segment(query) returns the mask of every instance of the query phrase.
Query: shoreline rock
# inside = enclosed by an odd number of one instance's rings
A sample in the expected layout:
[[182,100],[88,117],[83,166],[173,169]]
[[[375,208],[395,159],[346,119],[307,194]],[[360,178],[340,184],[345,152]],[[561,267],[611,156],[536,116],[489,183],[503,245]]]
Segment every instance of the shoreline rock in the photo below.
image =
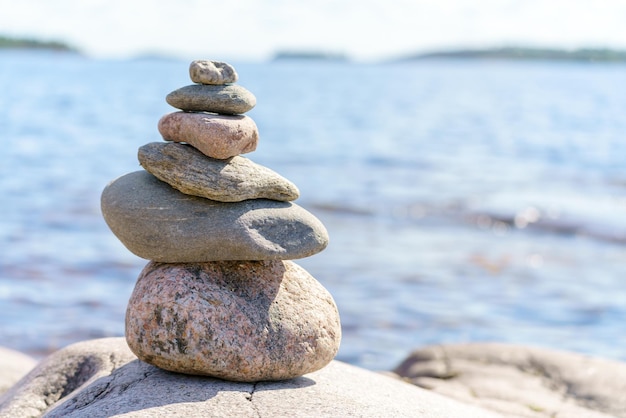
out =
[[509,416],[534,418],[565,417],[608,418],[626,418],[626,363],[570,352],[544,348],[500,343],[468,343],[431,346],[418,349],[408,356],[393,372],[402,378],[418,386],[457,400]]
[[[341,416],[442,418],[455,417],[511,417],[546,418],[551,417],[626,418],[626,363],[565,351],[503,343],[474,343],[427,346],[414,351],[393,372],[377,373],[334,360],[318,371],[284,381],[247,383],[169,372],[140,361],[129,349],[123,337],[89,340],[73,344],[46,357],[10,389],[0,396],[0,418],[79,417],[103,418],[122,414],[127,417],[145,418],[160,416],[185,417],[337,417]],[[6,369],[1,368],[0,379],[5,377]]]
[[35,359],[18,351],[3,347],[0,347],[0,394],[4,393],[32,369],[38,363]]
[[4,395],[0,395],[0,418],[58,418],[100,418],[119,416],[139,418],[160,417],[261,417],[265,418],[322,417],[330,418],[351,416],[366,417],[448,418],[452,417],[475,418],[494,418],[500,416],[486,410],[463,404],[398,380],[337,361],[333,361],[320,370],[293,379],[274,382],[242,383],[169,372],[139,361],[130,351],[123,338],[107,338],[76,343],[50,355]]

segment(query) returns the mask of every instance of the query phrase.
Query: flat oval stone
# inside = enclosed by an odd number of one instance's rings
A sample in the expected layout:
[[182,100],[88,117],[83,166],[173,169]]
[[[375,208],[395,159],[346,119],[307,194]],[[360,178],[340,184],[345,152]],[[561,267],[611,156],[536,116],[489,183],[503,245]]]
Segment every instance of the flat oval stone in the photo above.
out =
[[218,85],[230,83],[235,83],[238,79],[238,74],[232,66],[224,62],[205,60],[195,60],[190,64],[189,71],[191,80],[195,83]]
[[143,168],[158,178],[183,193],[223,202],[236,202],[245,200],[262,198],[280,201],[290,201],[299,198],[299,190],[294,184],[270,169],[255,163],[245,157],[237,156],[222,160],[208,157],[190,145],[175,143],[153,142],[140,147],[138,153],[139,162]]
[[117,238],[134,254],[145,259],[169,263],[184,262],[201,262],[225,260],[250,260],[295,259],[311,256],[323,250],[328,245],[328,234],[322,223],[308,211],[293,203],[262,199],[247,200],[233,203],[220,202],[181,193],[146,171],[142,170],[127,174],[115,180],[105,187],[101,197],[101,207],[104,219]]
[[248,382],[289,379],[320,369],[332,361],[340,345],[341,333],[339,315],[333,298],[323,286],[301,267],[291,261],[264,261],[196,263],[177,264],[149,263],[141,273],[129,301],[126,314],[126,339],[129,346],[139,359],[164,369],[181,373],[212,376],[228,380]]
[[258,128],[250,117],[241,115],[231,116],[202,113],[175,112],[163,116],[158,123],[158,129],[164,140],[169,141],[189,143],[204,154],[212,158],[223,159],[254,151],[258,142]]
[[212,112],[222,114],[242,114],[252,109],[256,104],[256,98],[253,94],[243,87],[238,85],[212,85],[194,84],[177,89],[167,95],[166,98],[167,103],[176,108],[186,111],[199,111]]

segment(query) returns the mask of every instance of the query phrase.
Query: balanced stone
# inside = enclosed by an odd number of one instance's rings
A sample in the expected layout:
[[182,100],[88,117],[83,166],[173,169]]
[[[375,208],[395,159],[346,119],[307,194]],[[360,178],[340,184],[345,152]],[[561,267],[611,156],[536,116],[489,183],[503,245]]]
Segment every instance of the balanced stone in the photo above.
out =
[[254,95],[242,86],[233,84],[227,85],[213,85],[195,84],[183,87],[173,91],[166,96],[167,103],[174,107],[186,111],[203,111],[224,114],[242,114],[252,109],[256,103],[256,99]]
[[235,83],[239,77],[233,66],[223,62],[206,60],[195,60],[190,64],[189,71],[191,80],[195,83],[218,85],[230,83]]
[[256,124],[250,117],[241,115],[234,116],[218,115],[207,113],[174,112],[163,116],[158,123],[158,129],[164,140],[189,143],[206,155],[213,158],[224,159],[241,154],[255,151],[258,141],[258,130]]
[[189,374],[207,375],[235,381],[252,381],[288,379],[321,369],[333,359],[339,347],[341,330],[338,312],[332,297],[324,287],[301,267],[291,261],[274,260],[270,261],[227,261],[208,263],[149,263],[142,271],[129,301],[126,316],[126,337],[129,347],[141,360],[167,370]]
[[101,207],[104,218],[111,230],[128,249],[139,257],[160,262],[201,262],[225,260],[250,260],[295,259],[311,256],[323,250],[328,245],[328,234],[322,223],[308,211],[293,203],[262,199],[247,200],[233,203],[220,202],[181,193],[146,171],[142,170],[127,174],[115,180],[105,187],[101,199]]
[[262,198],[281,201],[290,201],[299,198],[299,190],[294,184],[270,169],[255,163],[245,157],[237,156],[226,159],[216,159],[206,156],[190,145],[175,143],[154,142],[139,147],[138,158],[140,163],[144,169],[181,192],[187,194],[224,202],[235,202],[250,199]]

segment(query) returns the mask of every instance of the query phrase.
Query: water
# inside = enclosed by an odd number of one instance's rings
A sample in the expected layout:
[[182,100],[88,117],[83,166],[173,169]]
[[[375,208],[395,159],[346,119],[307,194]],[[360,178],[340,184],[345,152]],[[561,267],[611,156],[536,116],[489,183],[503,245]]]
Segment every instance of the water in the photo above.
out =
[[[332,241],[323,253],[297,261],[332,292],[340,311],[344,335],[338,359],[375,370],[392,368],[413,349],[426,344],[473,341],[501,341],[546,346],[626,360],[626,186],[626,94],[626,66],[610,64],[466,62],[443,61],[408,64],[367,65],[305,62],[235,63],[242,84],[257,96],[257,107],[248,113],[261,130],[259,148],[247,156],[289,178],[302,190],[298,203],[316,215],[327,227]],[[155,126],[162,115],[175,110],[164,102],[165,94],[188,83],[187,62],[159,60],[108,61],[45,53],[2,52],[0,56],[0,313],[0,344],[39,356],[81,339],[123,335],[125,307],[139,272],[146,262],[129,253],[108,229],[100,214],[99,195],[108,181],[138,168],[137,147],[161,139]]]

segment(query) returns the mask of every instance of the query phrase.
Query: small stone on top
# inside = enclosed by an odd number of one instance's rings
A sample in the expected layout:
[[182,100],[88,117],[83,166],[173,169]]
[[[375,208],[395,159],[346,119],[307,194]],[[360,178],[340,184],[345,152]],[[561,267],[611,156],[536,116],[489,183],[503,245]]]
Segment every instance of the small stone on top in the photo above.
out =
[[231,83],[235,83],[238,79],[238,75],[233,66],[223,62],[206,60],[195,60],[190,64],[189,71],[191,80],[195,83],[204,84],[221,85]]

